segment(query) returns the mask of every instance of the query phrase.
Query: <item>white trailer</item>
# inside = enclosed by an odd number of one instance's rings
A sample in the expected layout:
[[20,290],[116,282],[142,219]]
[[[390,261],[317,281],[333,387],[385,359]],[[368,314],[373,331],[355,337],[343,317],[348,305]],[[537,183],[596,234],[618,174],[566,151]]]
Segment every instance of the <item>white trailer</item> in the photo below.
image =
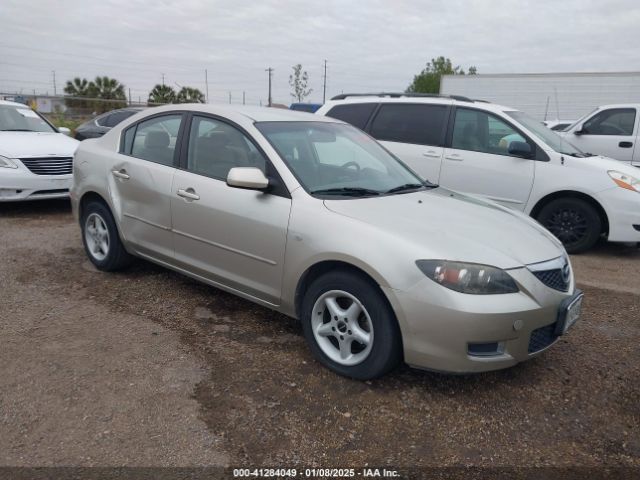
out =
[[447,75],[443,76],[440,88],[440,94],[459,95],[475,99],[479,99],[519,109],[542,121],[555,119],[568,120],[575,120],[603,104],[640,103],[640,72],[617,72],[615,73],[570,73]]

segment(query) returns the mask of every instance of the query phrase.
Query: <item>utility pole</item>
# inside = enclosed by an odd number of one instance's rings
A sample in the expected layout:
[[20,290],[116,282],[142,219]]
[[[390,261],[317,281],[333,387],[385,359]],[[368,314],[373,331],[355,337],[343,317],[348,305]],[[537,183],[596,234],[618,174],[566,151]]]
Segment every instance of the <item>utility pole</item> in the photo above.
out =
[[272,74],[274,70],[273,68],[270,67],[264,71],[268,71],[268,106],[271,107],[272,105]]
[[209,96],[208,77],[208,72],[206,68],[205,71],[205,75],[206,95],[206,103],[209,103]]
[[55,96],[57,92],[56,91],[56,73],[55,71],[56,70],[52,71],[53,77],[53,86],[54,96]]
[[130,106],[132,104],[131,97],[131,89],[129,87],[128,91],[129,103]]
[[164,88],[165,82],[165,74],[163,73],[161,73],[162,79],[162,85]]
[[229,104],[231,104],[232,100],[232,94],[230,90],[229,92]]
[[327,70],[327,61],[325,58],[324,62],[324,66],[323,85],[323,104],[325,103],[326,99],[326,90]]
[[243,101],[242,99],[243,105],[247,104],[245,102],[245,93],[247,92],[243,91]]

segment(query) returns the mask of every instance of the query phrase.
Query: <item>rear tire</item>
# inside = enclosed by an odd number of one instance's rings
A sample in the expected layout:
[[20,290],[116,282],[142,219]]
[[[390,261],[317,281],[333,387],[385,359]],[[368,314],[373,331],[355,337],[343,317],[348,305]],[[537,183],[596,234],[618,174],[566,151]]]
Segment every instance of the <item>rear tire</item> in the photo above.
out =
[[379,377],[396,367],[402,358],[402,344],[400,330],[394,313],[377,285],[356,272],[342,271],[334,271],[325,274],[313,281],[304,294],[301,311],[301,319],[304,335],[315,358],[326,367],[341,375],[361,380],[365,380]]
[[600,237],[602,230],[602,220],[594,207],[585,201],[578,198],[567,197],[554,200],[550,202],[541,209],[537,217],[538,221],[561,241],[568,253],[581,253],[593,247]]
[[109,209],[104,203],[97,201],[91,201],[83,210],[81,221],[82,238],[86,254],[91,262],[101,271],[115,271],[120,270],[130,265],[133,258],[125,249],[120,239],[114,219]]

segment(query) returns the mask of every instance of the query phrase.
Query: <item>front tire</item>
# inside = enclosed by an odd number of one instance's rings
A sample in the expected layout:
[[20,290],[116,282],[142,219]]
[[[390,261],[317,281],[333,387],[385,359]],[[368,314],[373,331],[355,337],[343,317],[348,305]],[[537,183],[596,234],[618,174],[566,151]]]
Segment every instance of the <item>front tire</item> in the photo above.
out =
[[315,358],[326,367],[341,375],[361,380],[371,379],[381,376],[396,367],[402,358],[402,348],[401,335],[394,313],[377,285],[355,272],[341,271],[333,271],[325,274],[313,281],[304,295],[301,312],[301,318],[304,335]]
[[82,238],[86,254],[95,267],[103,271],[116,271],[128,267],[134,258],[127,253],[120,239],[114,219],[108,207],[101,202],[91,201],[83,210],[81,221]]
[[568,197],[554,200],[550,202],[542,208],[537,217],[538,221],[561,241],[568,253],[581,253],[593,247],[599,239],[602,229],[602,221],[598,213],[593,206],[581,199]]

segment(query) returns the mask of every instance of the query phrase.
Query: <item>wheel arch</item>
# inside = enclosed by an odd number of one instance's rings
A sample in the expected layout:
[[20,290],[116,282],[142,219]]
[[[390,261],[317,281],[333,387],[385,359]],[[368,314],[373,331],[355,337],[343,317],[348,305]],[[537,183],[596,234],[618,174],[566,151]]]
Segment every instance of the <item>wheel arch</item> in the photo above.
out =
[[561,198],[576,198],[584,201],[593,207],[598,214],[602,222],[601,233],[608,234],[609,230],[609,220],[605,210],[599,202],[590,195],[578,191],[570,190],[563,190],[561,191],[553,192],[541,198],[535,205],[530,212],[530,216],[535,219],[543,208],[552,201]]
[[306,290],[311,283],[322,275],[330,271],[339,270],[347,271],[355,273],[363,277],[382,294],[386,301],[391,305],[385,294],[380,288],[379,282],[370,274],[361,268],[351,263],[340,260],[323,260],[315,263],[307,268],[300,277],[296,286],[294,298],[294,306],[296,317],[300,319],[300,313],[302,305],[302,301]]
[[109,203],[103,196],[98,193],[94,191],[88,191],[83,194],[78,204],[78,211],[79,219],[82,219],[83,214],[86,207],[91,201],[98,201],[102,203],[111,211],[111,207]]

